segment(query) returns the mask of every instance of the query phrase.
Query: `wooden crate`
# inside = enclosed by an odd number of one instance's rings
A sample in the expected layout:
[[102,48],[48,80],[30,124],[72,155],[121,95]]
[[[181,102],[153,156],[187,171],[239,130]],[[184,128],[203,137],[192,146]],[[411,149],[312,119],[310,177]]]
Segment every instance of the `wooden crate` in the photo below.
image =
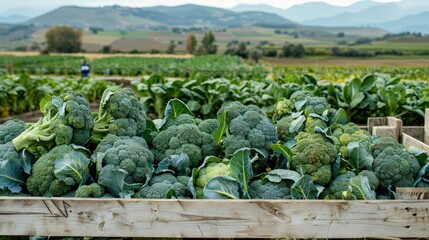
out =
[[[66,198],[11,197],[0,197],[0,235],[51,236],[127,237],[230,238],[400,238],[429,238],[429,189],[405,189],[397,188],[397,200],[352,201],[334,200],[311,200],[307,201],[293,200],[178,200],[162,199],[158,200],[136,199],[88,199]],[[402,121],[394,118],[380,118],[367,125],[371,132],[396,138],[406,146],[413,146],[428,151],[428,145],[403,132]]]
[[342,238],[387,237],[416,238],[429,236],[429,200],[349,201],[334,200],[332,201],[318,200],[303,201],[295,200],[160,200],[126,199],[86,199],[64,198],[4,198],[0,199],[0,235],[79,236],[128,237],[169,237],[192,238],[278,238],[282,237],[299,238]]

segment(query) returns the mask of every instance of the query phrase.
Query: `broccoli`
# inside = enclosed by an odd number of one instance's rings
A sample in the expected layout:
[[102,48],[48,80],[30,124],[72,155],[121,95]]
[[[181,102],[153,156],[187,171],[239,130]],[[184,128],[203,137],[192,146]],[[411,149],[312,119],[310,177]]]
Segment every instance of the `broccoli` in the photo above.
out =
[[146,116],[144,110],[144,108],[134,93],[130,88],[117,88],[113,89],[107,89],[103,94],[98,113],[94,119],[93,135],[90,140],[95,143],[102,141],[107,134],[113,134],[119,136],[127,136],[131,137],[136,136],[141,136],[146,128]]
[[91,136],[91,130],[93,126],[93,119],[91,115],[89,103],[81,93],[73,93],[69,92],[59,97],[53,96],[50,98],[45,97],[44,100],[49,100],[42,110],[44,116],[36,123],[28,128],[12,141],[17,150],[26,149],[38,157],[51,149],[57,145],[70,144],[83,145],[88,142]]
[[190,198],[190,193],[187,187],[187,184],[189,180],[189,176],[180,176],[176,177],[170,173],[164,173],[154,177],[150,180],[148,185],[142,187],[139,191],[139,198],[143,198],[162,199],[167,197],[167,193],[171,190],[174,190],[178,198]]
[[302,132],[300,132],[296,137],[297,144],[291,148],[292,153],[292,157],[290,160],[290,168],[293,170],[311,175],[314,182],[320,184],[325,184],[329,182],[331,178],[331,165],[335,160],[337,156],[337,150],[333,143],[332,143],[321,134],[313,134]]
[[0,144],[4,144],[11,141],[16,137],[20,135],[21,133],[25,131],[26,127],[26,123],[24,121],[15,119],[17,120],[10,120],[5,122],[4,124],[0,125]]
[[416,157],[407,151],[403,149],[397,148],[390,147],[390,146],[381,151],[381,152],[374,160],[373,165],[373,169],[375,174],[379,180],[379,185],[383,188],[387,188],[390,184],[394,187],[413,187],[413,182],[419,171],[421,167]]
[[93,183],[89,185],[85,185],[81,186],[76,190],[75,195],[74,197],[79,198],[101,198],[105,193],[105,192],[104,188],[100,185],[96,183]]
[[294,104],[288,99],[282,98],[275,104],[274,109],[273,121],[277,121],[285,116],[289,115],[294,109]]
[[127,174],[125,182],[130,184],[135,183],[144,183],[146,179],[146,175],[151,171],[151,166],[154,161],[154,157],[152,153],[148,148],[146,141],[142,138],[138,137],[128,137],[124,136],[120,137],[115,135],[109,134],[99,144],[92,155],[103,168],[120,169],[124,170]]
[[203,190],[205,186],[208,182],[211,179],[216,176],[228,176],[232,177],[232,172],[230,168],[230,166],[228,162],[209,162],[203,167],[199,170],[197,175],[196,178],[195,184],[196,196],[198,198],[203,198]]
[[305,127],[305,132],[312,133],[314,133],[316,127],[320,127],[322,129],[328,128],[326,122],[319,118],[315,118],[315,117],[308,116],[307,118],[306,116]]
[[[234,103],[232,110],[235,117],[229,123],[228,127],[230,135],[223,139],[223,147],[225,147],[225,153],[227,156],[232,154],[239,149],[244,147],[255,148],[268,155],[268,151],[270,151],[270,145],[276,143],[278,140],[275,126],[270,121],[262,112],[261,110],[256,107],[251,105],[247,106],[241,105],[241,108],[236,109],[238,104]],[[227,116],[230,113],[226,105]],[[244,110],[249,109],[248,112]]]
[[158,162],[171,155],[177,155],[181,153],[186,153],[189,158],[191,167],[195,167],[198,166],[205,156],[210,156],[215,155],[218,149],[218,145],[216,141],[209,133],[203,132],[199,129],[192,116],[185,114],[181,114],[175,118],[170,118],[157,134],[153,137],[152,144],[154,148],[153,152],[155,156],[155,158]]
[[360,172],[359,173],[358,175],[366,176],[368,178],[371,190],[375,191],[378,188],[379,184],[379,180],[374,172],[368,170],[364,170]]
[[293,140],[298,133],[299,132],[303,130],[304,125],[302,125],[300,129],[299,128],[297,132],[291,132],[290,129],[291,123],[292,123],[294,119],[293,120],[292,116],[283,117],[283,118],[277,122],[276,128],[276,132],[279,139],[280,140],[286,142],[289,140]]
[[[62,157],[66,154],[73,152],[80,152],[71,145],[61,145],[55,147],[46,154],[42,156],[34,163],[32,171],[30,176],[27,181],[27,188],[32,196],[42,196],[51,195],[55,197],[58,197],[72,190],[72,186],[66,184],[65,182],[58,179],[57,178],[54,173],[56,161]],[[83,150],[82,153],[86,154]]]
[[234,119],[238,117],[248,111],[254,111],[262,115],[264,115],[264,114],[260,108],[254,105],[244,105],[240,102],[235,101],[229,103],[224,106],[218,111],[217,116],[219,116],[226,112],[227,112],[226,117],[226,121],[228,124]]
[[290,189],[291,185],[286,181],[282,181],[279,183],[274,183],[269,181],[265,183],[260,179],[259,180],[253,181],[249,186],[249,195],[251,199],[291,199]]
[[394,148],[397,149],[403,149],[403,146],[394,139],[392,138],[387,137],[383,137],[374,140],[370,148],[374,158],[378,157],[379,153],[380,155],[382,151],[388,147]]
[[311,97],[314,95],[308,91],[304,90],[299,90],[301,91],[296,91],[290,96],[289,100],[294,104],[299,101],[305,100],[307,97]]
[[198,124],[198,128],[203,132],[210,134],[212,134],[216,131],[219,126],[219,121],[216,119],[207,119],[203,121],[202,121]]
[[347,159],[349,155],[348,150],[348,144],[351,142],[357,141],[362,143],[367,142],[369,143],[371,141],[371,137],[369,133],[359,128],[356,124],[352,123],[348,123],[345,125],[336,125],[337,127],[333,129],[332,135],[338,140],[337,144],[338,150],[345,159]]
[[304,99],[306,100],[306,102],[303,109],[304,110],[304,114],[305,116],[309,116],[310,114],[314,113],[318,115],[322,115],[324,111],[329,109],[329,105],[325,97],[308,97]]
[[322,193],[325,199],[343,199],[343,192],[348,190],[349,189],[350,181],[351,178],[355,177],[355,173],[351,172],[352,171],[347,171],[346,173],[338,175],[332,182],[329,186],[329,187],[325,189]]

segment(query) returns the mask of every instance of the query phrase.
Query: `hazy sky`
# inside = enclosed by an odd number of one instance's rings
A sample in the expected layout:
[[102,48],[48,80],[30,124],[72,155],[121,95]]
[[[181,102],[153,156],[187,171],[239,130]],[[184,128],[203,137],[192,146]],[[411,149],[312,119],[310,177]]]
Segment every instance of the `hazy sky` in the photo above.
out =
[[[259,3],[269,4],[276,7],[287,8],[296,4],[300,4],[308,2],[321,1],[336,5],[347,6],[360,0],[226,0],[172,0],[60,0],[62,1],[54,0],[0,0],[0,7],[1,5],[0,13],[9,9],[24,8],[29,8],[33,7],[37,8],[46,7],[57,7],[63,5],[95,6],[100,6],[117,4],[123,6],[141,7],[146,6],[164,5],[171,6],[192,3],[196,4],[220,7],[229,8],[241,3],[252,4],[261,4]],[[374,0],[378,2],[394,2],[400,0]],[[426,1],[428,0],[421,0]]]

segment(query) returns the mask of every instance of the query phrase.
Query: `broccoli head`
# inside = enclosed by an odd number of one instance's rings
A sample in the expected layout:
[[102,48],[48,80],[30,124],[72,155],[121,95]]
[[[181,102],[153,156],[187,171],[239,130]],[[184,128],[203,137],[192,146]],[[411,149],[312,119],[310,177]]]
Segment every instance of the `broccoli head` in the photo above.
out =
[[[62,158],[66,154],[76,151],[77,153],[81,150],[76,149],[72,146],[68,145],[61,145],[55,147],[46,154],[42,156],[34,163],[32,171],[30,176],[27,181],[27,188],[32,196],[40,196],[51,195],[55,197],[59,197],[72,190],[72,186],[68,185],[63,181],[59,180],[54,174],[56,161]],[[85,152],[81,152],[85,154]]]
[[316,127],[321,127],[319,128],[323,129],[327,128],[327,126],[326,122],[319,118],[308,116],[307,118],[306,116],[305,127],[305,131],[309,133],[314,133]]
[[171,190],[174,190],[178,198],[190,198],[190,193],[187,187],[187,184],[190,178],[186,176],[182,176],[176,177],[170,173],[164,173],[154,177],[150,180],[148,185],[142,187],[139,191],[139,197],[142,198],[159,199],[163,199],[167,197],[167,193]]
[[375,174],[379,180],[379,185],[383,188],[387,188],[390,184],[394,187],[413,187],[413,182],[419,171],[421,167],[416,157],[407,151],[403,149],[398,148],[386,147],[374,160],[373,165],[373,169]]
[[[225,153],[227,156],[232,154],[239,149],[245,147],[251,148],[255,148],[266,154],[270,151],[270,145],[276,143],[278,140],[276,133],[276,129],[269,119],[264,115],[260,109],[257,111],[252,110],[241,112],[238,116],[231,120],[228,126],[229,132],[229,136],[225,137],[223,141],[223,146],[225,149]],[[246,106],[241,107],[246,109]]]
[[232,172],[230,168],[230,166],[228,162],[209,162],[203,167],[199,170],[196,178],[195,187],[197,198],[203,198],[203,190],[208,181],[214,177],[219,176],[228,176],[232,177]]
[[101,198],[105,193],[105,192],[104,188],[100,185],[96,183],[93,183],[89,185],[85,185],[81,186],[76,190],[75,195],[74,197],[79,198]]
[[301,91],[296,91],[290,96],[289,100],[294,104],[299,101],[305,100],[307,97],[311,97],[314,95],[310,92],[305,90],[299,90]]
[[219,126],[219,121],[216,119],[207,119],[203,121],[202,121],[198,124],[198,128],[203,132],[210,134],[212,134],[216,131]]
[[335,160],[337,156],[337,150],[333,143],[320,134],[312,134],[304,132],[300,132],[296,137],[297,144],[291,148],[292,156],[290,163],[291,169],[296,171],[305,173],[310,175],[315,183],[321,184],[325,184],[329,182],[331,178],[331,165]]
[[123,169],[127,174],[125,182],[130,184],[135,183],[144,183],[146,179],[146,175],[151,171],[151,166],[154,161],[154,157],[152,153],[148,148],[146,141],[142,138],[138,137],[127,137],[125,136],[119,137],[115,135],[109,134],[104,140],[100,142],[93,154],[93,157],[100,163],[103,168],[108,167],[112,169]]
[[306,100],[306,102],[303,109],[304,110],[304,114],[305,116],[309,116],[310,114],[314,113],[318,115],[322,115],[324,111],[329,109],[329,105],[326,98],[322,97],[308,97],[304,99]]
[[0,144],[4,144],[11,141],[16,137],[20,135],[21,133],[25,131],[26,127],[26,123],[24,121],[15,119],[17,120],[10,120],[5,122],[4,124],[0,125]]
[[258,107],[254,105],[245,105],[240,102],[234,101],[236,102],[231,102],[227,104],[220,109],[217,114],[217,116],[219,116],[226,112],[227,112],[226,117],[226,121],[228,124],[234,119],[238,117],[248,111],[255,111],[262,115],[264,114],[262,110]]
[[260,179],[259,180],[253,181],[249,186],[249,195],[251,199],[291,199],[291,195],[290,191],[291,185],[286,181],[282,181],[278,183],[271,182],[269,181],[265,183]]
[[328,199],[342,199],[343,197],[343,191],[347,191],[349,189],[350,181],[351,178],[355,177],[355,173],[351,172],[352,171],[347,171],[346,173],[338,175],[330,184],[328,188],[325,189],[322,193],[323,198]]
[[274,109],[273,121],[277,121],[281,119],[285,116],[287,116],[291,114],[294,110],[294,104],[288,99],[282,98],[275,104]]
[[69,92],[64,94],[59,97],[55,96],[43,98],[49,103],[44,105],[42,111],[45,115],[38,122],[28,128],[12,141],[17,150],[26,149],[38,157],[40,153],[45,153],[57,145],[70,144],[83,145],[88,142],[91,136],[93,124],[93,119],[90,111],[90,107],[88,102],[82,94]]
[[297,132],[292,132],[290,131],[290,127],[292,123],[294,120],[292,116],[286,116],[288,117],[284,117],[277,122],[276,127],[276,129],[277,135],[280,141],[286,142],[289,140],[293,140],[298,133],[298,132],[303,130],[304,125],[302,125],[300,129],[299,128]]
[[356,124],[352,123],[348,123],[345,125],[338,125],[333,131],[333,136],[338,139],[339,145],[337,146],[339,151],[343,157],[347,159],[349,155],[348,150],[348,144],[351,142],[357,141],[362,143],[364,142],[368,142],[368,144],[371,140],[371,137],[369,133],[359,128]]
[[106,89],[102,97],[98,113],[94,119],[93,135],[90,140],[95,143],[99,143],[106,135],[111,134],[119,136],[127,136],[131,137],[136,136],[141,136],[146,128],[146,117],[143,105],[139,101],[134,92],[129,88],[117,88],[113,89]]
[[[160,132],[153,137],[152,144],[154,148],[153,153],[154,151],[155,158],[158,162],[172,155],[178,155],[181,153],[187,154],[190,160],[190,166],[194,167],[198,166],[205,156],[210,156],[215,155],[218,149],[218,145],[215,139],[208,133],[201,131],[193,120],[192,116],[186,114],[182,114],[174,119],[170,120],[162,127]],[[192,122],[188,121],[192,119]]]
[[374,158],[378,157],[378,155],[380,155],[382,151],[388,147],[390,147],[396,149],[403,149],[403,146],[394,139],[389,137],[383,137],[374,140],[370,148]]

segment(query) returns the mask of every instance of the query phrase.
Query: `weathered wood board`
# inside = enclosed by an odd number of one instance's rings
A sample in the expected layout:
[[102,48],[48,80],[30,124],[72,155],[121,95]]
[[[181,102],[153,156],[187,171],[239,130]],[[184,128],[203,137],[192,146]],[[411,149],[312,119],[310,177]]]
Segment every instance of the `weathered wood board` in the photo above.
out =
[[198,238],[277,238],[281,237],[320,238],[400,237],[407,238],[429,237],[429,200],[416,201],[404,200],[382,201],[328,201],[316,200],[302,201],[234,200],[153,200],[131,199],[87,199],[65,198],[20,198],[2,197],[0,201],[0,235],[79,236],[132,237],[175,237]]
[[402,200],[429,200],[429,188],[397,188],[396,191],[396,198]]
[[402,134],[402,144],[406,147],[414,147],[422,151],[429,153],[429,145],[426,144],[414,138],[407,134],[403,133]]

